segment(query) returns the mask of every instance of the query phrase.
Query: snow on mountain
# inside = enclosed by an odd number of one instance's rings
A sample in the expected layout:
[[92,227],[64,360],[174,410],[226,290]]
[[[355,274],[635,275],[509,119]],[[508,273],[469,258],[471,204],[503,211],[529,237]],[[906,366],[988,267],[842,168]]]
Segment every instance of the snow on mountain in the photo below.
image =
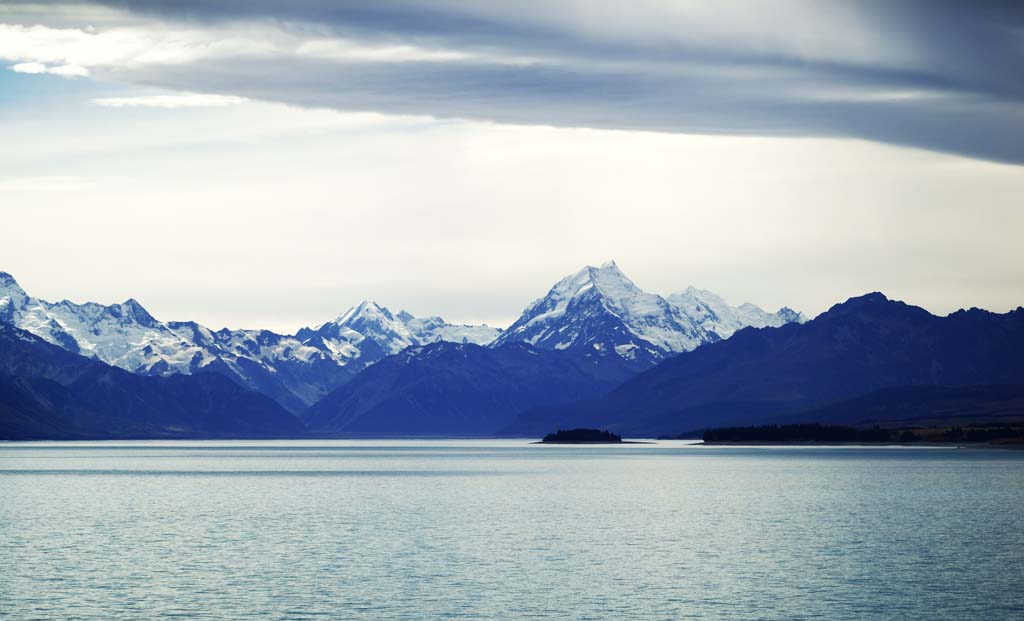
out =
[[362,358],[371,357],[377,359],[397,353],[413,345],[425,345],[440,341],[447,341],[461,343],[486,344],[494,340],[502,330],[483,325],[478,326],[449,324],[439,317],[416,317],[405,311],[394,314],[388,309],[372,301],[363,301],[331,321],[314,328],[301,329],[296,336],[305,342],[315,342],[319,339],[323,340],[329,348],[341,347],[347,344],[356,348]]
[[188,369],[195,354],[200,353],[197,348],[188,348],[186,342],[167,326],[155,320],[137,301],[130,299],[123,303],[106,306],[94,303],[76,304],[67,300],[51,303],[27,295],[9,274],[0,274],[0,320],[30,332],[71,352],[98,359],[133,372],[147,374],[150,366],[161,359],[174,368]]
[[371,301],[364,301],[349,309],[333,320],[314,328],[304,328],[296,334],[297,338],[318,347],[322,345],[328,350],[347,357],[377,360],[385,356],[394,354],[417,342],[410,329],[387,309]]
[[368,301],[351,308],[336,319],[314,329],[304,328],[295,335],[281,335],[265,330],[212,330],[194,322],[162,322],[155,319],[135,300],[107,306],[94,303],[77,304],[66,300],[54,304],[29,296],[9,274],[0,272],[0,321],[17,326],[63,348],[142,375],[188,374],[207,371],[224,373],[248,387],[271,396],[293,412],[300,411],[355,375],[359,370],[406,347],[450,339],[459,342],[489,342],[500,332],[486,326],[453,326],[436,317],[419,319],[405,313],[395,316],[385,308]]
[[451,325],[439,317],[416,317],[405,311],[396,314],[373,301],[363,301],[329,322],[287,336],[264,330],[211,330],[194,322],[159,322],[134,299],[111,305],[64,301],[52,303],[29,296],[10,275],[0,271],[0,322],[10,323],[65,349],[143,375],[160,375],[220,372],[275,399],[293,413],[303,410],[371,364],[413,346],[425,346],[439,341],[494,346],[523,341],[542,349],[584,348],[602,355],[615,355],[641,370],[674,353],[691,350],[703,344],[726,338],[744,326],[776,326],[806,318],[787,307],[771,314],[749,303],[734,308],[717,295],[691,287],[668,298],[642,291],[612,261],[597,268],[589,266],[557,282],[546,296],[532,303],[506,332],[487,326]]
[[415,317],[403,310],[397,316],[412,333],[420,344],[428,344],[440,341],[467,344],[486,345],[495,340],[503,330],[485,325],[449,324],[440,317],[435,316],[425,317]]
[[706,330],[661,296],[644,292],[625,276],[613,261],[598,268],[588,266],[556,283],[546,296],[532,303],[514,324],[494,341],[495,346],[514,341],[523,341],[544,349],[564,349],[572,347],[591,347],[598,350],[614,350],[622,358],[636,360],[643,364],[656,362],[669,353],[691,350],[704,343],[718,340],[718,336]]
[[699,289],[691,286],[683,291],[669,295],[666,299],[699,324],[707,331],[716,333],[722,338],[728,338],[738,330],[747,327],[777,327],[793,322],[804,323],[808,318],[785,306],[775,313],[769,313],[754,304],[745,303],[735,307],[731,306],[720,296],[710,291]]
[[790,321],[804,321],[803,316],[787,307],[772,315],[751,304],[733,307],[713,293],[692,288],[668,298],[643,291],[624,275],[613,261],[598,267],[588,266],[556,283],[546,296],[532,303],[514,324],[493,342],[494,346],[516,341],[523,341],[544,349],[563,349],[573,347],[591,347],[598,350],[613,350],[623,358],[636,360],[642,364],[653,364],[670,354],[691,350],[703,344],[727,338],[740,328],[748,326],[760,327],[781,325]]

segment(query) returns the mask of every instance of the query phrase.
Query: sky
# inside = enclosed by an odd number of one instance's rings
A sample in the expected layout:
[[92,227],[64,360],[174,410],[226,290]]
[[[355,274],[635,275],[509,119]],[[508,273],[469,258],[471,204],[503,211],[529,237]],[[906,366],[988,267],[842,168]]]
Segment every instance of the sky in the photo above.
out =
[[730,2],[566,0],[562,2],[247,0],[7,2],[0,5],[0,264],[38,298],[111,303],[134,297],[161,320],[197,320],[213,328],[267,328],[288,332],[331,319],[362,299],[452,321],[505,326],[563,275],[613,259],[642,288],[663,295],[694,285],[771,310],[788,305],[812,316],[849,297],[875,290],[941,314],[972,306],[1003,312],[1024,305],[1024,5],[1012,2],[750,1]]

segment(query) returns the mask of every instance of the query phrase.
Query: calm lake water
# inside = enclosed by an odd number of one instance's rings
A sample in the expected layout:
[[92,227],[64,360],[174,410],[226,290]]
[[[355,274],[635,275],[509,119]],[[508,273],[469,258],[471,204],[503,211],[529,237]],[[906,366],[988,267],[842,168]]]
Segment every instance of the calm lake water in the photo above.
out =
[[0,619],[388,619],[667,619],[1019,619],[1024,618],[1024,457],[1022,451],[908,448],[709,448],[675,442],[619,447],[532,446],[522,441],[157,442],[0,445]]

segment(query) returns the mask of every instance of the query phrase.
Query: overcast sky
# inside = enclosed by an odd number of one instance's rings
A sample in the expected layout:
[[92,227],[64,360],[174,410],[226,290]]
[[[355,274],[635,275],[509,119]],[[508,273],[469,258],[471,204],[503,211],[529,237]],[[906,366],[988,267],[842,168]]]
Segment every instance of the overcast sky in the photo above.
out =
[[109,2],[0,2],[0,265],[37,297],[110,303],[135,296],[159,319],[194,319],[212,327],[264,327],[287,331],[328,320],[364,297],[414,313],[503,326],[567,272],[612,259],[642,288],[665,294],[693,285],[773,310],[785,304],[813,315],[850,296],[876,290],[942,314],[973,305],[1003,312],[1024,303],[1024,6],[1020,2],[841,2],[475,1],[182,0]]

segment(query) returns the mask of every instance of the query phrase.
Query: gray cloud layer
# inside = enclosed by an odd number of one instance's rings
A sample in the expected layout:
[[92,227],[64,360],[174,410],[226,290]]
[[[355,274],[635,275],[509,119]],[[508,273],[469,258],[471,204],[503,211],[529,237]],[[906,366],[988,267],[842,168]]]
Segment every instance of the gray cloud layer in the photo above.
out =
[[1016,163],[1024,161],[1024,5],[1018,2],[747,2],[709,6],[683,2],[615,2],[589,1],[493,3],[454,0],[350,2],[341,1],[185,0],[108,0],[102,3],[143,20],[197,26],[259,23],[306,38],[339,37],[365,45],[408,45],[460,55],[440,60],[427,57],[396,62],[357,57],[338,59],[292,54],[223,54],[187,63],[131,66],[98,75],[145,85],[248,97],[307,106],[466,118],[501,122],[703,133],[848,136]]

